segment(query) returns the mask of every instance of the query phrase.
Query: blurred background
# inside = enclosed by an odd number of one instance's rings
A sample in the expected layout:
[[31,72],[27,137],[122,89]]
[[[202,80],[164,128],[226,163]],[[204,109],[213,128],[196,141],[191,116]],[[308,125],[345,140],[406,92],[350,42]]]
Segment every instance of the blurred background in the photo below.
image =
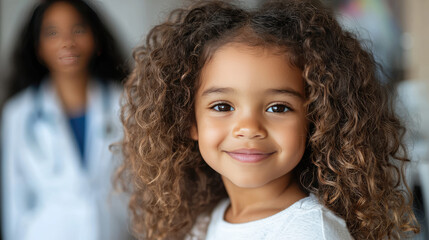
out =
[[[334,8],[339,20],[345,28],[355,33],[361,40],[363,45],[374,53],[376,59],[384,69],[380,72],[381,80],[393,88],[398,94],[397,111],[403,118],[410,130],[407,135],[408,143],[413,164],[407,170],[410,186],[415,194],[415,210],[422,225],[422,233],[415,239],[429,239],[428,230],[428,223],[425,216],[429,216],[429,84],[429,17],[429,0],[414,0],[410,1],[396,0],[325,0],[325,3]],[[170,10],[186,4],[190,1],[180,0],[91,0],[91,2],[109,25],[120,42],[121,48],[131,65],[132,62],[132,50],[143,38],[150,28],[162,20]],[[0,0],[0,107],[5,97],[5,89],[3,84],[9,72],[11,52],[22,24],[27,18],[37,0]],[[244,0],[240,3],[250,8],[258,6],[264,0]]]

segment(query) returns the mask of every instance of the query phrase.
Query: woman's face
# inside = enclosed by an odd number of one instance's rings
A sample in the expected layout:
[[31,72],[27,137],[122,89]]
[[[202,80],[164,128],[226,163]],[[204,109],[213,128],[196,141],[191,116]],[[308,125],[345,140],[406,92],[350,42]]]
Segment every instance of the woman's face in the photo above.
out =
[[57,2],[49,7],[44,14],[42,22],[38,50],[38,55],[42,62],[44,63],[51,73],[59,74],[64,73],[68,74],[87,73],[89,69],[89,63],[94,54],[95,48],[95,43],[92,31],[86,22],[85,23],[80,14],[73,6],[65,2]]
[[239,44],[229,44],[217,50],[213,57],[202,69],[201,84],[196,94],[195,105],[196,124],[191,131],[192,138],[198,142],[203,159],[216,171],[221,174],[224,180],[243,188],[257,188],[262,187],[279,178],[291,176],[291,172],[300,161],[305,150],[308,121],[306,119],[304,84],[301,71],[291,65],[284,55],[276,54],[269,49],[250,47]]

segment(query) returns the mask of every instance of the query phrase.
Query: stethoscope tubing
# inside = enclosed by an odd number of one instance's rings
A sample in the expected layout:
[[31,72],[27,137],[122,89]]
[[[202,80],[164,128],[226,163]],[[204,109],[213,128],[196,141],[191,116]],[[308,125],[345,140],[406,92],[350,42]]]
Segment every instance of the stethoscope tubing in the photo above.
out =
[[[35,132],[35,127],[39,121],[44,121],[49,126],[55,125],[55,120],[51,117],[46,114],[43,109],[42,96],[42,90],[40,85],[36,86],[32,86],[32,91],[34,107],[27,120],[25,125],[25,133],[27,133],[26,140],[33,150],[36,151],[40,150],[42,147],[38,141]],[[105,137],[111,134],[112,130],[112,125],[111,120],[109,116],[109,107],[112,101],[108,83],[105,83],[98,80],[94,80],[100,82],[102,95],[102,101],[104,128],[104,135]]]

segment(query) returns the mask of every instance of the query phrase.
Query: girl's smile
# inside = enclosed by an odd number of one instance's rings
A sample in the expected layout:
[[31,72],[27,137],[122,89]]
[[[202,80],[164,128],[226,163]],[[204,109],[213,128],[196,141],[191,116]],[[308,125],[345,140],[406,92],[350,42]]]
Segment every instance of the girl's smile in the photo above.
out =
[[289,178],[292,171],[302,158],[305,149],[307,130],[306,112],[304,108],[304,83],[299,69],[291,66],[285,54],[278,54],[271,49],[251,47],[240,44],[227,44],[216,51],[209,62],[203,68],[200,80],[200,87],[196,94],[195,105],[196,123],[191,131],[192,138],[198,142],[202,157],[212,168],[235,185],[244,188],[260,188],[276,180]]
[[259,162],[268,158],[276,152],[267,152],[256,149],[237,149],[239,150],[230,151],[226,151],[227,154],[232,158],[241,162],[248,163],[255,163]]

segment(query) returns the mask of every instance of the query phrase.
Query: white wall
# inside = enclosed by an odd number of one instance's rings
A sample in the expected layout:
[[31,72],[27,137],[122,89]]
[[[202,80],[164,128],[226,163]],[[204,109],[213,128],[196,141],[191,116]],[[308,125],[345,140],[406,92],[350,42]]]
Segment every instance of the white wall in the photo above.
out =
[[27,14],[29,6],[35,2],[35,0],[1,0],[0,3],[0,74],[0,101],[4,93],[4,86],[3,81],[7,74],[9,66],[9,60],[12,46],[16,35],[16,31],[19,31],[22,22],[25,18]]
[[123,1],[113,0],[98,0],[94,2],[102,14],[103,12],[106,20],[111,24],[113,30],[115,30],[118,40],[122,45],[128,56],[131,56],[132,50],[144,37],[152,27],[162,21],[171,10],[183,6],[183,1],[179,0],[130,0]]

